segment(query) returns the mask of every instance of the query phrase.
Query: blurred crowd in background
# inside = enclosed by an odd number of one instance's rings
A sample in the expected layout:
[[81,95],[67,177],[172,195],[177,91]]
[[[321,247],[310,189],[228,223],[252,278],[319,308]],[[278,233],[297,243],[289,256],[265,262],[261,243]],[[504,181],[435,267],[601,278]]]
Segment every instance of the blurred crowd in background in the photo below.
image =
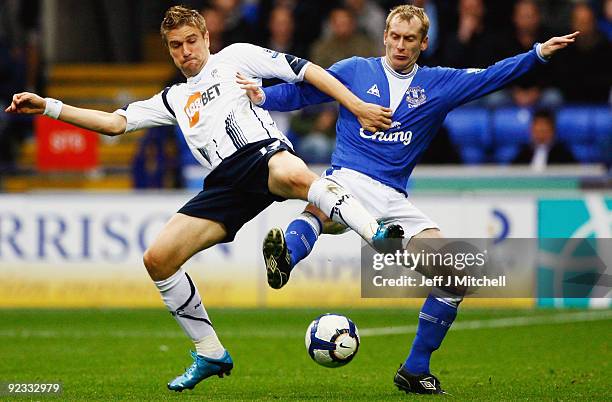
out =
[[[612,77],[612,0],[575,1],[571,0],[415,0],[407,2],[425,8],[430,20],[429,47],[418,61],[419,65],[465,68],[484,68],[503,58],[530,50],[536,42],[578,30],[581,34],[574,45],[562,52],[547,65],[537,68],[505,89],[480,100],[473,106],[493,110],[506,107],[526,108],[530,114],[525,142],[538,143],[536,121],[550,121],[550,137],[554,138],[556,112],[563,106],[581,104],[610,105]],[[350,0],[302,1],[298,0],[184,0],[182,4],[200,10],[206,19],[213,53],[234,42],[248,42],[308,59],[324,67],[351,56],[380,56],[384,54],[382,38],[388,9],[405,2],[396,1]],[[14,91],[33,90],[44,94],[45,61],[42,56],[44,44],[40,25],[43,2],[3,0],[0,4],[0,103],[4,108]],[[105,39],[96,51],[76,56],[79,61],[113,62],[137,62],[142,60],[142,36],[157,30],[165,9],[178,2],[137,0],[129,2],[106,0],[89,4],[102,21],[96,27],[96,35]],[[328,163],[333,149],[337,108],[331,105],[324,105],[289,114],[273,113],[280,130],[287,132],[301,156],[309,163]],[[481,156],[471,159],[456,146],[456,138],[444,128],[423,161],[433,163],[531,163],[522,150],[510,158],[495,159],[495,149],[484,149]],[[28,131],[27,122],[4,116],[0,120],[0,159],[5,162],[14,158],[16,148]],[[549,162],[592,162],[565,149],[562,158],[549,158]],[[157,132],[145,141],[166,143],[165,134]],[[180,143],[170,151],[175,156],[182,147]],[[135,168],[146,151],[144,144]],[[178,73],[172,83],[184,80]],[[610,155],[600,155],[601,162],[605,162]],[[117,22],[128,21],[128,27]],[[56,0],[75,4],[72,0]]]

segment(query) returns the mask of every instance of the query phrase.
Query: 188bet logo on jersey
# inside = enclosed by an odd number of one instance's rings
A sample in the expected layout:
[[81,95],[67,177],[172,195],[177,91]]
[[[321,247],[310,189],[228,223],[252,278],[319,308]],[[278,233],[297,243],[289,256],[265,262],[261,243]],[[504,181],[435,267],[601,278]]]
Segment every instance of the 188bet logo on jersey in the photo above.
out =
[[219,83],[213,85],[208,88],[203,92],[196,92],[188,98],[186,106],[185,105],[184,110],[189,120],[190,127],[194,127],[198,123],[199,119],[199,113],[200,109],[207,105],[211,101],[215,99],[221,95],[220,87]]

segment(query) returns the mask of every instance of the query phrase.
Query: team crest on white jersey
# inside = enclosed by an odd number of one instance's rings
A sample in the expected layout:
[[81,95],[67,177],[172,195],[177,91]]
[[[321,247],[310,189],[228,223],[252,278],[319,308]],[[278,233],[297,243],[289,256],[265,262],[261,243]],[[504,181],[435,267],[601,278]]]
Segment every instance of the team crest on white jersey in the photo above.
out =
[[425,89],[424,89],[419,86],[414,87],[409,87],[406,93],[406,100],[408,104],[409,108],[415,108],[421,105],[426,102],[427,98],[425,93]]
[[380,97],[379,89],[378,88],[376,84],[373,85],[373,86],[368,89],[367,93],[375,96]]

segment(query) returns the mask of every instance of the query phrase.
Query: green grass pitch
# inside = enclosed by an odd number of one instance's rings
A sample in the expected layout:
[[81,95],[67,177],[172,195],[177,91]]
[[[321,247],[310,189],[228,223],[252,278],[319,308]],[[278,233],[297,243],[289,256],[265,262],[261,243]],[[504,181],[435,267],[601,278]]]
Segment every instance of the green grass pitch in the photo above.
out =
[[[414,396],[401,393],[392,385],[392,377],[407,353],[414,334],[418,311],[405,309],[333,310],[351,317],[363,332],[361,347],[354,361],[342,368],[330,369],[319,366],[309,359],[304,346],[304,334],[309,321],[325,311],[312,309],[211,309],[210,313],[222,341],[234,357],[235,367],[230,377],[208,379],[191,391],[176,393],[166,390],[166,383],[190,364],[189,349],[191,345],[167,312],[162,310],[0,310],[0,382],[40,382],[61,381],[65,390],[61,396],[24,396],[18,399],[54,400],[254,400],[360,400],[369,401],[437,398],[433,396]],[[432,370],[440,379],[444,388],[457,400],[609,400],[611,394],[609,345],[612,326],[612,311],[496,310],[463,309],[440,350],[432,358]],[[396,330],[403,333],[380,335],[380,328],[407,326]]]

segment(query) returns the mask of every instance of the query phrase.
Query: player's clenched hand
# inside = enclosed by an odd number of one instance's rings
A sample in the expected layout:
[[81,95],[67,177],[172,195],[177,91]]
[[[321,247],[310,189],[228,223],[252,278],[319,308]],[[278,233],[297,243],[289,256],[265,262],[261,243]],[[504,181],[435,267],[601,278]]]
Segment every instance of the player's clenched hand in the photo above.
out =
[[42,114],[45,110],[46,104],[46,100],[37,95],[32,93],[25,92],[13,95],[12,103],[4,111],[8,113],[25,114]]
[[575,42],[575,38],[580,34],[579,30],[573,33],[559,37],[553,37],[541,45],[540,50],[544,58],[549,58],[557,52],[557,51],[566,47],[570,44]]
[[389,129],[392,121],[391,119],[392,113],[391,109],[374,104],[362,102],[357,108],[354,113],[356,116],[363,129],[371,132],[384,131]]
[[264,102],[264,97],[263,90],[254,82],[249,80],[241,74],[237,72],[236,77],[236,81],[240,86],[240,88],[245,90],[247,95],[253,104],[259,105]]

